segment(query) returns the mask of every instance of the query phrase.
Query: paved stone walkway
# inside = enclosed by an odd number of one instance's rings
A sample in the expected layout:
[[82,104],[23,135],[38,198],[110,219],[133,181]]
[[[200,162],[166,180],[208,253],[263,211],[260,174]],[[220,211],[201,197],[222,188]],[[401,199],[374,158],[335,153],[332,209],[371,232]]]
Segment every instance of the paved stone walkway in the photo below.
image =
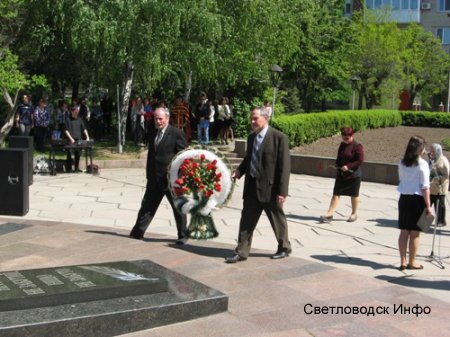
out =
[[[268,257],[276,250],[276,243],[268,219],[263,215],[257,228],[253,242],[254,249],[248,261],[233,265],[224,264],[223,258],[231,254],[236,242],[241,209],[243,180],[238,181],[232,198],[227,206],[213,213],[220,237],[206,242],[191,240],[181,250],[172,245],[176,232],[172,212],[165,199],[142,242],[126,238],[135,221],[145,185],[145,169],[103,169],[99,177],[86,174],[62,174],[55,176],[35,176],[30,191],[30,211],[25,217],[10,217],[0,216],[0,270],[7,270],[69,264],[134,259],[151,259],[230,295],[230,313],[212,316],[208,318],[131,334],[126,336],[200,336],[207,328],[208,336],[421,336],[440,336],[450,328],[450,259],[442,259],[444,270],[434,261],[427,261],[432,249],[435,256],[448,256],[450,252],[450,228],[444,227],[437,230],[434,246],[432,233],[422,234],[418,258],[425,268],[417,271],[397,271],[399,260],[397,246],[398,231],[396,222],[398,194],[394,186],[363,182],[361,188],[361,202],[358,221],[351,223],[346,222],[350,212],[350,201],[343,197],[331,224],[318,224],[319,216],[327,210],[335,180],[301,175],[291,175],[290,196],[285,206],[293,250],[292,257],[275,262]],[[303,309],[308,302],[316,306],[382,306],[390,308],[389,315],[307,315]],[[394,305],[431,307],[431,314],[417,317],[413,314],[393,314]],[[22,230],[2,233],[1,229],[9,223],[24,223]]]

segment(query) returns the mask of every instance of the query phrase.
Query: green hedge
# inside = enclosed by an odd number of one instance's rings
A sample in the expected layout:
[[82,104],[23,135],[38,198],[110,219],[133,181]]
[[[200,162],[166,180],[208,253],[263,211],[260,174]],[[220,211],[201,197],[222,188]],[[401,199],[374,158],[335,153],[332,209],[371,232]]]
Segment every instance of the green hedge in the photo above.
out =
[[329,137],[340,133],[340,129],[345,126],[351,126],[357,131],[363,131],[367,129],[371,129],[385,127],[394,127],[402,125],[402,116],[398,111],[388,110],[360,110],[356,111],[331,111],[324,113],[315,113],[278,116],[271,124],[276,128],[283,131],[289,138],[289,145],[292,147],[311,143],[323,137]]
[[438,112],[421,112],[401,111],[400,113],[403,121],[402,124],[406,126],[436,127],[445,128],[450,128],[450,114],[446,113]]

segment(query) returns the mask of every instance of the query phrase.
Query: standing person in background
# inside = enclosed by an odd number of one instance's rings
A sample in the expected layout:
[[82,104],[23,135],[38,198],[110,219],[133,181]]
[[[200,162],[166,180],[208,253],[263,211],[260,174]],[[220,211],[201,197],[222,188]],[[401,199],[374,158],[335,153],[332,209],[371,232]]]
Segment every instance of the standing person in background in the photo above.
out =
[[[83,121],[79,116],[79,106],[75,106],[71,108],[71,114],[66,119],[64,125],[64,133],[68,139],[70,144],[74,144],[78,141],[83,139],[83,135],[86,140],[89,140],[89,135],[87,130]],[[71,150],[67,150],[67,154],[66,169],[67,172],[83,172],[79,169],[80,155],[80,149],[74,149],[74,155],[75,159],[73,162],[71,154]],[[72,164],[74,164],[74,171],[72,168]]]
[[351,203],[352,209],[351,214],[347,221],[349,222],[353,222],[357,220],[357,211],[359,200],[359,193],[362,176],[361,168],[360,167],[364,160],[364,151],[363,146],[354,140],[354,130],[350,127],[345,127],[341,129],[342,142],[339,147],[335,167],[337,170],[336,178],[332,197],[329,208],[325,216],[321,216],[320,220],[322,223],[329,222],[333,219],[333,215],[336,208],[342,195],[351,197]]
[[217,125],[219,128],[219,139],[220,143],[228,144],[228,137],[229,131],[231,127],[231,110],[228,104],[227,98],[226,97],[222,97],[218,106],[217,117]]
[[205,93],[203,91],[200,95],[200,100],[196,108],[197,132],[197,139],[199,145],[209,145],[209,137],[210,115],[211,111],[210,110],[210,106],[209,101]]
[[36,150],[43,152],[45,151],[45,141],[50,121],[50,113],[47,107],[47,101],[42,98],[39,102],[35,109],[33,114],[34,126],[35,130],[34,131],[34,137],[36,146]]
[[188,241],[187,230],[187,220],[186,215],[181,213],[174,204],[173,197],[169,189],[167,176],[169,165],[176,154],[188,146],[183,132],[169,124],[170,116],[170,111],[166,108],[157,108],[154,113],[155,128],[151,128],[149,139],[146,172],[147,183],[145,192],[137,218],[135,225],[129,235],[130,238],[142,240],[146,230],[153,219],[164,196],[167,198],[172,208],[176,224],[178,238],[175,244],[182,245]]
[[144,146],[143,140],[144,132],[144,113],[145,113],[143,104],[142,99],[140,96],[138,96],[131,110],[132,123],[132,127],[134,138],[134,142],[136,146]]
[[19,130],[19,135],[24,136],[29,136],[32,128],[33,128],[33,114],[34,110],[32,106],[28,95],[23,95],[22,102],[19,106],[16,113],[15,118],[15,122],[16,126]]
[[446,197],[449,187],[449,179],[450,167],[448,159],[442,154],[442,145],[434,143],[430,147],[429,153],[430,165],[430,197],[431,205],[434,205],[437,219],[437,226],[446,226]]
[[212,140],[216,140],[218,135],[218,132],[219,128],[217,127],[217,123],[215,123],[215,105],[218,105],[212,100],[208,100],[209,114],[209,139]]
[[232,179],[238,179],[245,174],[243,197],[243,206],[239,228],[238,243],[234,255],[225,259],[226,263],[234,263],[247,260],[250,252],[253,234],[263,210],[266,214],[274,232],[278,246],[276,253],[270,258],[277,259],[288,257],[292,250],[288,237],[288,229],[286,217],[282,206],[286,200],[288,193],[290,174],[290,155],[287,135],[269,126],[269,113],[263,107],[253,109],[251,116],[251,124],[253,132],[248,138],[246,156],[238,168],[232,175]]
[[79,118],[81,118],[82,119],[85,126],[88,127],[90,121],[91,113],[91,112],[88,105],[87,104],[86,97],[85,99],[84,97],[79,100]]
[[[400,270],[411,269],[423,269],[423,266],[416,262],[416,256],[419,245],[419,237],[421,230],[417,225],[418,221],[425,208],[427,214],[432,214],[430,196],[430,171],[428,163],[421,157],[425,150],[425,139],[419,136],[412,136],[409,141],[404,155],[399,165],[399,184],[397,189],[400,194],[398,205],[398,209],[399,215],[398,220],[398,224],[400,231],[398,242],[400,257]],[[409,246],[409,260],[407,264],[407,250]]]
[[90,122],[92,133],[94,140],[99,140],[102,138],[103,134],[104,127],[103,124],[104,119],[103,118],[103,111],[97,99],[93,99],[92,103],[91,112],[91,118]]
[[190,116],[189,107],[187,103],[183,100],[182,96],[178,95],[175,99],[174,103],[171,108],[171,124],[179,129],[183,130],[185,132],[188,143],[190,142],[191,135],[190,120]]
[[148,135],[150,131],[151,128],[154,128],[153,113],[154,112],[150,97],[146,97],[144,100],[144,143],[147,144],[148,142]]
[[60,100],[58,106],[56,113],[56,123],[58,127],[59,130],[61,130],[64,123],[65,123],[65,119],[69,116],[69,111],[67,102],[64,100]]
[[111,131],[112,115],[114,108],[113,102],[108,93],[106,93],[100,103],[103,114],[104,133],[108,135],[109,135]]

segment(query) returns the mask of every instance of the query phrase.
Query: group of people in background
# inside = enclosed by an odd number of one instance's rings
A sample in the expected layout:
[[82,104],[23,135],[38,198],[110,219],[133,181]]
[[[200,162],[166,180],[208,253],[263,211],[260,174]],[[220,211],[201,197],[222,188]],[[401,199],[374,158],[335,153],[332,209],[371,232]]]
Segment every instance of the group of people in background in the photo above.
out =
[[[226,144],[234,139],[233,124],[233,115],[231,106],[227,97],[223,97],[217,102],[208,99],[205,93],[201,91],[196,104],[191,105],[180,95],[176,96],[171,104],[157,98],[137,96],[129,102],[128,114],[129,114],[127,129],[135,145],[143,147],[148,143],[148,136],[154,125],[153,115],[156,108],[168,108],[171,114],[169,123],[184,132],[188,143],[195,137],[199,145],[208,145],[212,139],[217,140],[222,144]],[[36,105],[32,104],[30,95],[23,95],[22,102],[18,107],[15,117],[15,125],[19,135],[34,136],[36,150],[44,152],[47,139],[58,140],[65,137],[63,127],[72,107],[77,107],[79,116],[94,140],[100,140],[106,135],[111,134],[112,116],[117,107],[107,92],[101,99],[95,98],[89,101],[84,97],[77,100],[72,104],[63,99],[59,100],[56,107],[44,97],[40,99]]]
[[204,146],[209,144],[212,139],[216,139],[222,144],[228,144],[228,141],[234,139],[234,135],[232,127],[234,121],[231,107],[227,97],[222,97],[217,104],[208,98],[205,92],[201,92],[198,99],[197,103],[191,108],[189,104],[181,95],[177,95],[174,99],[172,104],[167,104],[166,101],[153,98],[137,96],[130,102],[129,110],[130,118],[130,128],[134,142],[136,146],[145,146],[148,140],[148,136],[153,126],[153,113],[158,108],[167,108],[170,112],[170,117],[169,124],[183,131],[189,143],[193,139],[195,131],[197,143]]
[[114,110],[114,103],[107,94],[100,100],[94,99],[89,107],[85,97],[77,100],[69,107],[69,103],[62,99],[58,101],[56,109],[52,103],[45,97],[41,98],[35,106],[28,95],[23,95],[21,104],[18,107],[15,116],[15,124],[18,134],[24,136],[33,136],[36,150],[41,152],[45,151],[45,146],[47,139],[58,140],[64,136],[64,127],[67,118],[71,116],[70,108],[77,107],[79,116],[82,120],[86,128],[90,130],[95,139],[101,139],[104,134],[110,134],[111,130],[112,114]]

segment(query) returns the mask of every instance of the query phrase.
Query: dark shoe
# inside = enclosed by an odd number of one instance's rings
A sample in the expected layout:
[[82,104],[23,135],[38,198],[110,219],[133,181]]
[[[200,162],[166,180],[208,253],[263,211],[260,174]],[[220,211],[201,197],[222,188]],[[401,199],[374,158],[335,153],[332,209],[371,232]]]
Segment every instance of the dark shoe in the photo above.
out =
[[143,240],[143,235],[138,236],[138,235],[131,233],[129,234],[129,238],[139,240]]
[[290,255],[285,251],[280,251],[282,252],[278,252],[270,257],[272,258],[270,259],[282,259],[287,257]]
[[234,256],[225,258],[225,262],[228,263],[235,263],[243,261],[244,261],[248,258],[241,257],[240,255],[236,254]]
[[77,168],[72,172],[79,173],[83,172],[83,171]]
[[187,242],[189,238],[186,236],[181,238],[175,241],[176,245],[185,245]]
[[407,270],[407,266],[403,265],[401,265],[398,269],[401,271],[405,270],[406,268]]
[[421,265],[415,266],[408,264],[406,268],[406,269],[411,270],[422,270],[424,268],[423,265]]
[[331,216],[320,216],[320,222],[323,223],[330,223],[333,218],[332,214]]

